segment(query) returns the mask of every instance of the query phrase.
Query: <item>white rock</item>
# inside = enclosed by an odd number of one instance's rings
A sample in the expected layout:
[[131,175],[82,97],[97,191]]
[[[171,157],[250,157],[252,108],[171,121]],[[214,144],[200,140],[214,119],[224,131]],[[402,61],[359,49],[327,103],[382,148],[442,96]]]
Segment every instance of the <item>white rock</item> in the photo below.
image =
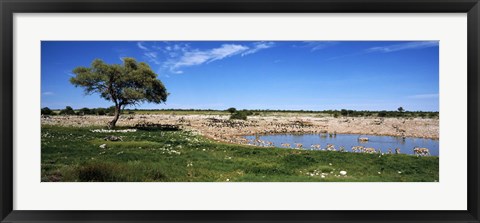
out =
[[344,176],[348,173],[346,171],[340,171],[340,175]]

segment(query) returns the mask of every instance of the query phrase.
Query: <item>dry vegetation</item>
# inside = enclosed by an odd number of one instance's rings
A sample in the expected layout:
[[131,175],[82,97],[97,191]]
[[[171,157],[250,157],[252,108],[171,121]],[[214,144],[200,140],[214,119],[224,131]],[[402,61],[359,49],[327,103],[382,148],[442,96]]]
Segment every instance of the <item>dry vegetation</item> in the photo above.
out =
[[[247,135],[289,133],[309,133],[318,134],[322,133],[383,135],[405,137],[415,137],[435,139],[439,138],[439,119],[408,118],[346,117],[337,118],[329,117],[318,117],[311,115],[294,115],[290,114],[276,115],[274,114],[269,116],[250,116],[247,121],[237,120],[229,120],[228,115],[122,115],[117,125],[130,127],[140,124],[159,124],[178,125],[180,128],[197,132],[209,138],[225,142],[246,144],[246,140],[242,136]],[[105,116],[51,116],[42,118],[42,124],[61,126],[82,127],[94,126],[99,127],[105,126],[110,121],[111,117]]]

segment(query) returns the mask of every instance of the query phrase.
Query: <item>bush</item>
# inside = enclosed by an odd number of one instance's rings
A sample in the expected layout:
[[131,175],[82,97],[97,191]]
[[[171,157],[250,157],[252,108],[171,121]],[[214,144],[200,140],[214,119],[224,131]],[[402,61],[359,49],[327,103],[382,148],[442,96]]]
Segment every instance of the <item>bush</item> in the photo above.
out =
[[245,112],[241,111],[238,111],[236,112],[232,114],[231,113],[230,119],[246,120],[247,120],[247,114]]
[[66,108],[60,111],[60,115],[75,115],[75,112],[72,107],[68,106],[66,106]]
[[53,113],[53,111],[47,107],[45,107],[41,109],[41,114],[44,115],[52,115]]
[[96,110],[96,114],[99,115],[106,115],[106,111],[105,108],[97,108]]
[[112,106],[107,109],[107,113],[109,116],[113,116],[115,113],[115,106]]
[[378,112],[377,116],[380,117],[386,117],[387,116],[387,112],[385,111],[382,111]]
[[87,115],[91,114],[91,110],[89,108],[83,107],[85,108],[80,109],[78,112],[79,115]]
[[232,107],[230,108],[228,108],[227,111],[232,114],[236,112],[237,111],[236,108]]

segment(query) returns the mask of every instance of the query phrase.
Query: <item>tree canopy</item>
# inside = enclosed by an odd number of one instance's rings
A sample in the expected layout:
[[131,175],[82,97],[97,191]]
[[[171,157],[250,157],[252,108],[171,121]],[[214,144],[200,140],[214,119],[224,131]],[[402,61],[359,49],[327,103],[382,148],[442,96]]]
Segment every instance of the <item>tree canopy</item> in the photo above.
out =
[[116,122],[120,113],[121,109],[128,105],[137,105],[144,102],[157,103],[166,102],[168,94],[166,89],[162,82],[157,79],[157,74],[151,70],[150,66],[143,62],[138,62],[132,58],[123,58],[123,64],[107,64],[99,59],[94,60],[90,67],[76,67],[72,72],[76,75],[69,80],[75,87],[83,87],[86,94],[98,93],[104,99],[111,101],[115,104],[115,119],[110,123],[109,127],[115,127]]

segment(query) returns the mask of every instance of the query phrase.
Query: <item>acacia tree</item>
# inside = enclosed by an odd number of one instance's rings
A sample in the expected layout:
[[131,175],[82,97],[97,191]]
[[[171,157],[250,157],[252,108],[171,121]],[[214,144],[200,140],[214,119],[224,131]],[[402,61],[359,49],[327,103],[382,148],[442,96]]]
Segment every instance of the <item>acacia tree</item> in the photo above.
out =
[[138,62],[132,58],[123,58],[123,64],[107,64],[99,59],[94,60],[90,67],[76,67],[73,71],[74,76],[69,81],[76,87],[84,87],[85,94],[89,95],[95,93],[99,93],[102,98],[113,102],[115,107],[114,118],[108,125],[109,128],[115,128],[121,112],[127,105],[136,105],[144,102],[159,103],[166,102],[168,94],[166,89],[162,82],[157,79],[157,74],[152,71],[148,64],[142,62]]

